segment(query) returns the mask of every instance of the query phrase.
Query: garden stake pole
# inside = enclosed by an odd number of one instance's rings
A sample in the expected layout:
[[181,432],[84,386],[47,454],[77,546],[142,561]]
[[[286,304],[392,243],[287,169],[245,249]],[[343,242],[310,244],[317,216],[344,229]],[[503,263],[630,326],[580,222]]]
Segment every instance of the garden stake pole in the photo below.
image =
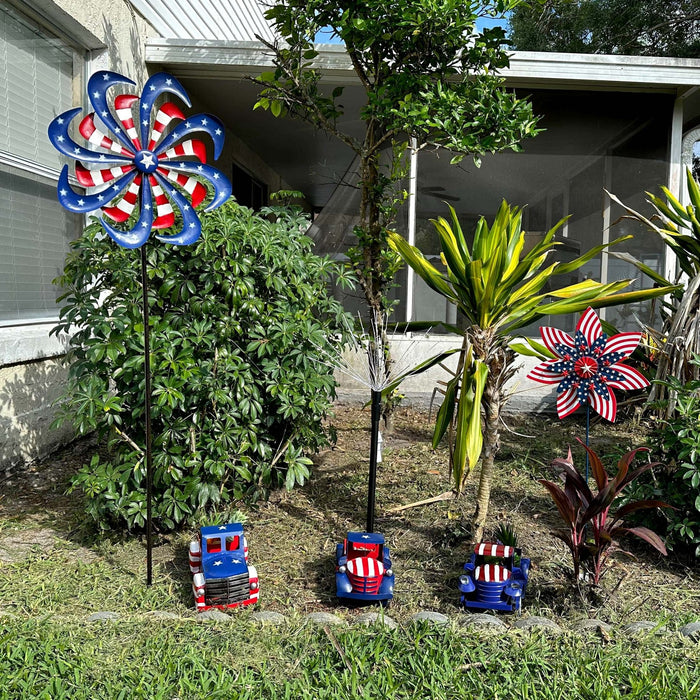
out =
[[146,482],[147,510],[146,527],[147,549],[147,575],[146,580],[147,586],[152,586],[152,460],[151,437],[151,388],[149,315],[146,244],[140,248],[141,266],[141,277],[143,300],[144,350],[145,395],[144,399],[145,413],[145,442]]
[[379,430],[381,415],[381,410],[382,392],[373,389],[371,392],[371,434],[370,457],[370,467],[368,485],[367,524],[366,531],[370,533],[374,532],[375,499],[378,452]]
[[[590,419],[590,402],[586,404],[586,436],[585,434],[586,442],[586,447],[590,446],[589,445]],[[585,479],[587,485],[589,476],[589,456],[588,451],[586,451],[585,464]]]
[[[190,141],[182,142],[194,131],[204,131],[210,135],[214,145],[214,159],[219,158],[223,147],[225,126],[215,115],[196,114],[161,139],[163,127],[171,118],[167,103],[160,107],[160,96],[167,93],[177,96],[190,108],[192,103],[182,85],[170,74],[159,72],[149,77],[139,96],[128,96],[128,106],[119,106],[123,95],[109,98],[109,88],[122,84],[135,86],[134,81],[118,73],[103,70],[90,75],[86,91],[94,112],[113,135],[114,140],[102,134],[101,149],[118,152],[102,153],[92,147],[82,148],[69,135],[69,127],[81,108],[66,111],[54,118],[48,128],[48,139],[60,153],[79,162],[83,175],[80,181],[83,186],[100,188],[115,177],[113,164],[124,173],[109,188],[90,194],[73,190],[69,181],[69,166],[65,165],[59,177],[57,192],[59,204],[74,214],[83,214],[100,209],[114,222],[128,222],[133,211],[138,211],[138,219],[129,230],[116,228],[101,217],[100,222],[104,230],[119,246],[129,249],[140,248],[143,301],[145,397],[145,447],[147,506],[147,586],[152,585],[152,492],[150,339],[148,297],[146,243],[153,229],[165,229],[175,226],[177,210],[181,219],[181,229],[172,235],[157,235],[161,242],[179,246],[194,244],[200,238],[202,226],[196,208],[204,200],[195,193],[199,187],[213,194],[203,211],[211,211],[226,203],[232,192],[231,183],[225,175],[206,163],[206,157],[198,164],[182,160],[180,155],[171,162],[172,155],[180,153]],[[84,119],[79,130],[89,144],[93,136],[83,130]]]

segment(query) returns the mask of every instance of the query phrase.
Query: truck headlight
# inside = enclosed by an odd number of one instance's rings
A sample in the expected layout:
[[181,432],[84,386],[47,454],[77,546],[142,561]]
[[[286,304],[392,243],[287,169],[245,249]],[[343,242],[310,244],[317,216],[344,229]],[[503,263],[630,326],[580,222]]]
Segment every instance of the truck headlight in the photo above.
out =
[[342,574],[345,574],[347,570],[346,566],[342,565],[338,568],[338,572]]
[[257,590],[259,586],[258,582],[256,581],[252,581],[250,584],[250,589],[253,590]]
[[459,583],[462,585],[469,585],[471,580],[468,576],[464,575],[463,575],[459,577]]
[[393,576],[393,569],[391,568],[389,568],[385,570],[385,575],[391,577],[389,576]]

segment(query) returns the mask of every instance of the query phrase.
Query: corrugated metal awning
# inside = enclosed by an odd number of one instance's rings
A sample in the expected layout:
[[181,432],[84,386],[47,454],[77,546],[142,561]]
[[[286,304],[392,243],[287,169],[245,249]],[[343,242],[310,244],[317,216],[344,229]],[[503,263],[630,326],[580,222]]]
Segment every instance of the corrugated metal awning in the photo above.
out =
[[257,0],[129,0],[134,7],[154,28],[163,38],[232,41],[254,41],[258,35],[268,41],[274,40],[274,34],[264,15],[264,6]]

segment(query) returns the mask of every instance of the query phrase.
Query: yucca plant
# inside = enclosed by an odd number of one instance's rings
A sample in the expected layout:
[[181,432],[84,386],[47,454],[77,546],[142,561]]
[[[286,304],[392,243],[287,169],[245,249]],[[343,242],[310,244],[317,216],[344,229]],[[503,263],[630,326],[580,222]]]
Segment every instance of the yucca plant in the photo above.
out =
[[[610,198],[624,208],[628,214],[625,218],[633,218],[657,234],[675,255],[681,274],[679,278],[680,284],[662,308],[664,320],[661,335],[648,328],[655,340],[659,350],[655,379],[648,400],[649,404],[663,402],[665,416],[670,417],[673,413],[675,402],[674,392],[668,390],[667,380],[672,376],[683,383],[700,380],[700,367],[692,363],[693,356],[700,354],[700,188],[689,168],[686,175],[690,203],[686,207],[665,187],[661,187],[665,199],[647,192],[647,200],[657,212],[651,219],[628,207],[614,195],[609,193]],[[615,256],[632,264],[659,285],[666,286],[672,283],[663,276],[627,253],[614,253]]]
[[481,539],[488,512],[501,413],[506,401],[505,385],[515,372],[516,352],[508,346],[517,330],[546,315],[579,312],[589,306],[596,308],[646,299],[668,293],[668,288],[620,292],[631,280],[604,283],[588,280],[561,287],[553,285],[555,277],[576,270],[607,247],[630,237],[622,237],[611,243],[597,246],[570,262],[549,261],[550,256],[559,244],[554,237],[563,220],[545,234],[540,242],[526,252],[521,210],[503,201],[492,226],[483,217],[477,223],[471,247],[462,231],[455,211],[451,208],[451,223],[442,217],[433,221],[439,236],[446,273],[439,272],[420,252],[395,233],[389,234],[389,243],[428,285],[456,306],[466,319],[467,329],[449,328],[463,337],[456,372],[445,388],[445,397],[437,416],[433,439],[435,447],[447,432],[450,446],[450,465],[454,491],[461,494],[466,479],[481,457],[481,473],[474,518],[475,540]]
[[625,453],[617,463],[617,472],[614,478],[610,479],[597,453],[578,439],[588,454],[591,470],[597,486],[597,493],[593,493],[587,483],[574,466],[570,448],[566,459],[555,459],[552,463],[553,468],[561,470],[564,481],[564,489],[551,481],[543,479],[538,480],[550,493],[566,526],[563,530],[554,531],[554,535],[566,543],[572,555],[574,580],[579,581],[582,566],[593,583],[598,584],[613,543],[624,535],[632,534],[647,542],[665,556],[667,552],[664,543],[656,533],[645,527],[626,527],[622,518],[641,509],[671,507],[661,500],[648,500],[629,502],[613,513],[609,512],[612,505],[626,487],[643,473],[657,466],[658,462],[649,462],[630,472],[630,465],[638,452],[648,452],[648,448],[638,448]]

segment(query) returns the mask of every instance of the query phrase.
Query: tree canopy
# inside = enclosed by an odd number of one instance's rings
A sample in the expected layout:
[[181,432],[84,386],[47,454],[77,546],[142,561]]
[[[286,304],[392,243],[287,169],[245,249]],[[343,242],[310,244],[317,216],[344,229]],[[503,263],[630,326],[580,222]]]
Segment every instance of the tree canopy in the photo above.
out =
[[670,56],[687,58],[700,57],[700,2],[696,0],[539,0],[541,2],[517,6],[511,14],[509,40],[513,48],[519,50],[657,56]]
[[[501,17],[524,0],[277,0],[266,13],[280,39],[268,44],[276,68],[256,79],[262,88],[257,106],[280,116],[286,114],[306,121],[340,139],[357,154],[361,203],[355,234],[359,243],[347,253],[365,294],[371,316],[380,328],[391,306],[385,294],[399,262],[387,246],[386,236],[403,196],[400,185],[405,166],[405,154],[409,138],[414,138],[419,146],[445,147],[454,153],[454,161],[466,156],[474,157],[508,148],[519,150],[521,140],[538,132],[531,105],[506,89],[498,72],[509,64],[503,44],[506,32],[498,27],[477,31],[476,24],[481,17]],[[343,130],[343,85],[334,85],[332,74],[324,77],[314,40],[321,29],[343,41],[355,75],[366,96],[359,116],[363,126],[359,133]]]

